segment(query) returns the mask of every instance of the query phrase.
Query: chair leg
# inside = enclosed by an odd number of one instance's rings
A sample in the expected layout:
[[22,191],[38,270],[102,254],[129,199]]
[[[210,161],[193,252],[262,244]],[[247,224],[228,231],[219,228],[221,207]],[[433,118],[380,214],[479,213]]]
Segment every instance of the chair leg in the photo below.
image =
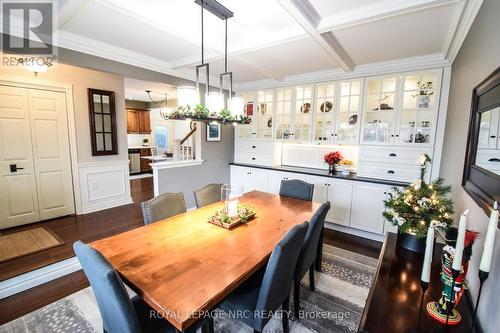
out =
[[283,332],[285,333],[289,333],[289,315],[288,317],[289,311],[289,297],[287,297],[282,305],[282,318]]
[[314,263],[309,269],[310,290],[314,292],[315,290],[315,279],[314,274],[315,276],[314,269]]
[[322,270],[322,264],[323,244],[323,230],[322,228],[320,235],[319,242],[318,240],[318,245],[316,253],[315,266],[316,271],[321,272]]
[[210,316],[206,322],[202,327],[202,333],[214,333],[214,319]]
[[294,281],[294,315],[297,321],[299,319],[300,303],[300,281]]

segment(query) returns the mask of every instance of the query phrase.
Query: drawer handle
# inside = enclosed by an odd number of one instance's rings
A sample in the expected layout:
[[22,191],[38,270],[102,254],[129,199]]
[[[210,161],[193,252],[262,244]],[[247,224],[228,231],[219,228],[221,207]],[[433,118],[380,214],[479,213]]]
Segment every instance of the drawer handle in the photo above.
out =
[[395,157],[398,155],[395,153],[390,153],[389,156],[391,157]]
[[390,174],[395,174],[395,171],[391,170],[388,170],[387,173]]
[[495,135],[491,135],[490,138],[496,138],[496,136]]
[[257,147],[255,145],[251,147],[255,149]]
[[257,159],[253,157],[252,160],[256,160]]
[[500,162],[500,159],[496,158],[491,158],[487,161],[492,162]]

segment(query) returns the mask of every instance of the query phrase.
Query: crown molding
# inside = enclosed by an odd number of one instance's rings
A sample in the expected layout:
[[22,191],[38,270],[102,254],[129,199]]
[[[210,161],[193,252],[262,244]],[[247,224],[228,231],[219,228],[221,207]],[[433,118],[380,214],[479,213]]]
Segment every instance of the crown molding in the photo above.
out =
[[235,91],[239,92],[289,86],[301,84],[313,83],[345,79],[349,79],[377,75],[418,70],[446,67],[452,65],[449,61],[443,58],[442,54],[432,54],[428,55],[375,63],[361,65],[357,65],[352,72],[345,73],[341,68],[332,70],[313,72],[295,75],[286,76],[283,81],[271,80],[262,80],[239,83],[235,84]]
[[483,0],[464,0],[464,4],[459,13],[455,19],[455,27],[451,31],[444,48],[443,53],[446,59],[451,63],[453,63],[478,13],[483,2]]

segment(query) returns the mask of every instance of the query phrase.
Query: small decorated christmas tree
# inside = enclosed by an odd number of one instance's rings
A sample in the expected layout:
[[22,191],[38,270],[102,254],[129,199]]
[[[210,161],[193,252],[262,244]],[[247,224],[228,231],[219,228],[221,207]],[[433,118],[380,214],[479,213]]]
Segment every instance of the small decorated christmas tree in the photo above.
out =
[[452,216],[453,212],[453,202],[447,196],[451,190],[451,186],[445,185],[443,179],[439,178],[428,184],[425,180],[428,166],[432,160],[426,153],[419,161],[420,171],[420,178],[416,180],[404,189],[394,188],[394,192],[389,194],[389,198],[383,202],[387,209],[383,214],[385,218],[398,228],[400,233],[409,233],[414,235],[418,238],[424,238],[431,223],[437,228],[444,230],[453,222]]

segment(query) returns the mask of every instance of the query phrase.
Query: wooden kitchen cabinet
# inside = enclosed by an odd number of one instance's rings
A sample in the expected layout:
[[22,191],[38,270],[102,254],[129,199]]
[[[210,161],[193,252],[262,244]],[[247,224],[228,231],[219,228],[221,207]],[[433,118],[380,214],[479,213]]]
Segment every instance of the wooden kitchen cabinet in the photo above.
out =
[[[151,170],[151,166],[149,164],[152,162],[148,159],[145,159],[141,158],[141,163],[140,161],[141,168],[141,172],[146,172]],[[151,149],[149,148],[141,148],[140,151],[140,155],[141,157],[146,156],[151,156]]]
[[132,134],[151,134],[150,115],[150,110],[134,109],[127,109],[127,133]]

